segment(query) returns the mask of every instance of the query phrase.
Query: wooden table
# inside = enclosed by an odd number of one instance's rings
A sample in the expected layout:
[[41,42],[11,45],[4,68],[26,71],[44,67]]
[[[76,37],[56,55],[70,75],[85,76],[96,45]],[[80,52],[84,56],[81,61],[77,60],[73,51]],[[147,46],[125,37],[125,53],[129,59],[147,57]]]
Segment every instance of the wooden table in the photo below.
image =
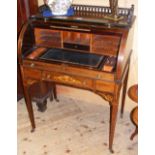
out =
[[135,102],[138,103],[138,84],[131,86],[128,91],[128,95],[130,98],[131,99]]
[[[134,137],[134,136],[138,134],[138,106],[136,106],[132,111],[130,117],[131,115],[131,119],[134,125],[136,126],[135,130],[132,134],[130,138],[132,141]],[[128,91],[128,95],[130,98],[131,99],[135,102],[138,103],[138,84],[131,86]]]
[[136,134],[137,136],[138,133],[138,107],[139,106],[135,107],[131,113],[131,119],[133,123],[136,127],[134,132],[132,134],[130,138],[132,141]]

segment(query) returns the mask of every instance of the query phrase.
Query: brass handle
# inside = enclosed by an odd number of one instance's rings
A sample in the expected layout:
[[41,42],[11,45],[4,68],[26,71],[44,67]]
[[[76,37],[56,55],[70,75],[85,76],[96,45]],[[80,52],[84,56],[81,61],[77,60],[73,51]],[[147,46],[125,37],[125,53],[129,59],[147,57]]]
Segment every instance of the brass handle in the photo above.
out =
[[99,73],[97,76],[97,79],[100,79],[101,77],[101,75]]

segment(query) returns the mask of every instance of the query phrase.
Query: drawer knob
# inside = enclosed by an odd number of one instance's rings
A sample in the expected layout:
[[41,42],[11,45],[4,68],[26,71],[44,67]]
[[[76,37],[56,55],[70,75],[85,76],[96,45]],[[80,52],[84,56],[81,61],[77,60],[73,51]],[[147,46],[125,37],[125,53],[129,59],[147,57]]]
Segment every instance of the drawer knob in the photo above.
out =
[[31,62],[30,67],[34,67],[35,65],[36,64],[32,63]]
[[100,73],[98,76],[97,74],[97,79],[100,79],[101,77]]
[[50,78],[50,74],[48,74],[47,76],[48,80]]

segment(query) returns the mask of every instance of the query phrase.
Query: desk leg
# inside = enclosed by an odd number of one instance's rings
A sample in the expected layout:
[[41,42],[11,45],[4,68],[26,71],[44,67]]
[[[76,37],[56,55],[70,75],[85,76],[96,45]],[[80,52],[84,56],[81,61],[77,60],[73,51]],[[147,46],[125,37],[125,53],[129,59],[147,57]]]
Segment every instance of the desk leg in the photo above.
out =
[[29,86],[24,84],[24,92],[26,105],[28,112],[31,123],[32,128],[31,132],[33,132],[35,128],[35,124],[33,110],[31,99],[29,92]]
[[122,97],[121,110],[121,118],[123,118],[124,109],[125,103],[125,101],[127,89],[128,78],[129,72],[129,67],[128,70],[123,84],[123,90],[122,94],[123,92]]
[[121,86],[116,85],[115,90],[113,101],[110,103],[110,121],[109,136],[109,149],[111,153],[114,153],[112,146],[113,146],[113,142],[115,130],[116,122],[117,118],[118,106],[120,91],[120,88]]
[[59,101],[57,97],[57,94],[56,85],[57,84],[53,83],[53,92],[54,98],[58,103]]

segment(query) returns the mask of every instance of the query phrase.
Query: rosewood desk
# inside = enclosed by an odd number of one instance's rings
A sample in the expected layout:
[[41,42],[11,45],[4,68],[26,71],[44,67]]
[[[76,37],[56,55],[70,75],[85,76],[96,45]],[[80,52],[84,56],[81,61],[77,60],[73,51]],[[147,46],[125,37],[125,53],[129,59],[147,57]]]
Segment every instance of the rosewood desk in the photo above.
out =
[[133,14],[134,7],[128,8],[119,8],[119,15],[123,17],[121,21],[112,21],[109,19],[105,18],[105,15],[110,14],[110,7],[85,6],[73,5],[74,11],[74,15],[69,17],[65,16],[45,17],[41,14],[32,16],[29,20],[23,27],[18,40],[18,55],[24,88],[25,98],[28,112],[33,132],[36,126],[34,118],[33,109],[29,92],[29,89],[31,85],[39,81],[48,81],[53,82],[56,84],[60,84],[79,88],[89,90],[99,95],[109,103],[110,107],[109,143],[109,148],[112,153],[114,148],[112,148],[118,109],[120,92],[121,88],[123,88],[122,105],[121,113],[123,114],[124,105],[126,93],[126,89],[129,70],[132,43],[133,25],[135,18]]

